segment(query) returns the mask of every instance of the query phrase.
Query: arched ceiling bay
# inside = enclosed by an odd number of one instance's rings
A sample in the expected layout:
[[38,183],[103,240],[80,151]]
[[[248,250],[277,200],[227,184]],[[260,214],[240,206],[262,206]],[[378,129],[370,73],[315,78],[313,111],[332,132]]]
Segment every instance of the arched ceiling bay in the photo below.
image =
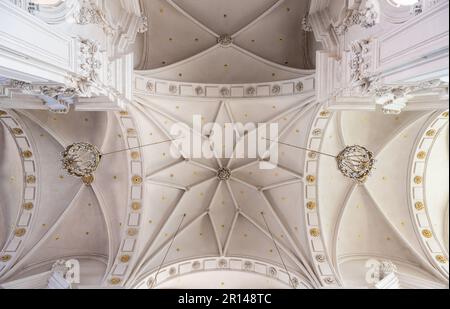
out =
[[[8,135],[12,136],[3,125],[0,130],[2,141],[2,170],[7,181],[0,183],[1,190],[8,190],[7,197],[8,203],[2,206],[2,220],[9,222],[1,227],[9,227],[1,231],[2,246],[11,232],[21,236],[16,248],[17,252],[13,257],[7,250],[1,255],[14,263],[8,263],[1,276],[0,280],[12,280],[23,277],[25,273],[39,269],[40,265],[51,265],[58,259],[80,258],[87,266],[100,261],[102,271],[91,268],[92,273],[83,275],[88,281],[100,285],[119,247],[121,225],[126,216],[127,190],[128,169],[126,165],[116,163],[125,159],[121,155],[105,157],[100,166],[93,186],[86,186],[78,179],[70,176],[62,169],[60,154],[68,144],[81,141],[95,144],[103,153],[124,149],[124,134],[113,113],[97,112],[71,112],[65,116],[39,111],[4,112],[3,120],[8,119],[8,124],[14,127],[22,125],[23,134],[17,131],[15,138],[27,137],[27,142],[19,141],[22,150],[18,151],[14,140],[9,141]],[[33,191],[37,198],[31,206],[23,202],[22,189],[24,181],[30,184],[36,184]],[[21,157],[29,158],[22,149],[31,149],[32,166],[37,172],[30,175],[30,162],[24,163],[25,173],[22,169]],[[21,212],[29,212],[34,211],[32,217],[19,216]],[[15,190],[10,186],[14,183],[18,186]],[[8,156],[12,156],[7,161],[3,160]],[[17,196],[17,201],[9,201]],[[8,251],[13,246],[9,243]],[[11,214],[3,218],[3,214]],[[22,229],[26,221],[27,227]],[[15,175],[14,170],[19,168]],[[15,244],[17,236],[13,240]]]
[[[298,151],[287,148],[283,149],[279,165],[276,169],[263,170],[258,167],[258,158],[227,159],[220,156],[209,159],[184,156],[180,159],[172,158],[170,150],[170,142],[144,148],[144,154],[147,173],[145,195],[151,197],[151,207],[144,207],[143,232],[146,236],[140,247],[138,263],[133,269],[132,280],[145,273],[155,271],[161,263],[165,266],[176,261],[208,256],[241,257],[259,258],[282,266],[284,262],[292,270],[298,271],[316,285],[312,270],[307,259],[307,244],[301,229],[303,195],[301,190],[304,179]],[[242,99],[212,100],[174,100],[149,96],[136,98],[135,106],[130,110],[140,129],[143,144],[149,144],[168,139],[171,126],[176,122],[183,123],[192,130],[193,115],[201,115],[203,124],[216,122],[220,125],[227,123],[277,123],[280,127],[280,140],[287,142],[294,140],[305,142],[309,123],[306,119],[318,108],[308,93],[302,95],[254,100]],[[230,168],[232,177],[222,182],[217,177],[217,172],[222,167]],[[246,137],[242,136],[232,144],[242,142]],[[202,140],[207,141],[207,132],[203,132]],[[179,226],[179,233],[169,246]],[[278,255],[277,247],[281,250],[282,261]]]
[[[363,259],[391,260],[400,264],[408,265],[413,268],[406,267],[404,273],[416,276],[412,268],[420,269],[426,272],[425,278],[435,277],[445,284],[447,274],[440,269],[430,265],[429,261],[435,258],[421,242],[423,227],[417,225],[410,209],[415,207],[409,196],[408,188],[410,181],[411,160],[416,156],[416,146],[422,133],[437,115],[431,113],[409,112],[396,116],[387,116],[371,112],[348,111],[335,114],[324,136],[323,152],[337,154],[347,145],[359,144],[373,151],[376,156],[375,170],[364,185],[357,185],[344,178],[338,173],[334,160],[324,158],[320,163],[319,190],[325,190],[328,194],[321,194],[319,202],[324,234],[330,256],[346,284],[350,284],[352,276],[359,276],[362,281],[365,277],[356,271],[357,263],[364,264]],[[429,174],[433,177],[426,186],[433,185],[430,193],[436,195],[431,198],[432,203],[427,206],[434,217],[441,242],[445,242],[444,221],[448,200],[448,190],[433,180],[446,176],[444,172],[436,171],[437,165],[442,166],[442,160],[446,160],[448,153],[445,128],[435,142],[435,157],[431,156],[428,162],[429,167],[435,169]],[[448,121],[441,117],[441,121]]]
[[0,247],[3,248],[9,236],[10,231],[14,229],[15,221],[19,210],[22,205],[23,180],[23,171],[18,148],[10,130],[0,120],[0,196],[2,197],[0,203]]
[[[245,1],[191,1],[152,0],[142,2],[150,23],[150,28],[147,34],[143,61],[140,69],[147,70],[140,73],[155,78],[175,81],[228,84],[233,83],[255,83],[298,78],[313,73],[307,69],[307,44],[305,34],[301,28],[301,20],[308,9],[308,1],[283,0]],[[224,44],[218,39],[228,34],[230,41]]]
[[439,134],[434,144],[429,158],[427,174],[425,182],[426,198],[427,199],[430,218],[433,223],[434,228],[437,233],[437,236],[444,246],[448,255],[449,235],[448,227],[449,223],[449,215],[448,211],[449,205],[449,198],[448,194],[449,178],[449,130],[447,124]]

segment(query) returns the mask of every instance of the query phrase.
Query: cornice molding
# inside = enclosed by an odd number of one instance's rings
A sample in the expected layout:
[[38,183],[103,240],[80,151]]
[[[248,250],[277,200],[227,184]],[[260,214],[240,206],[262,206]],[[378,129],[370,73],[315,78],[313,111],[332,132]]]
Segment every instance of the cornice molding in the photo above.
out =
[[134,93],[141,96],[158,96],[181,97],[201,99],[218,98],[225,99],[242,98],[253,99],[265,97],[277,97],[297,95],[303,95],[314,91],[315,87],[315,80],[314,76],[309,76],[291,80],[252,84],[207,84],[191,83],[168,81],[145,77],[136,73],[134,81]]

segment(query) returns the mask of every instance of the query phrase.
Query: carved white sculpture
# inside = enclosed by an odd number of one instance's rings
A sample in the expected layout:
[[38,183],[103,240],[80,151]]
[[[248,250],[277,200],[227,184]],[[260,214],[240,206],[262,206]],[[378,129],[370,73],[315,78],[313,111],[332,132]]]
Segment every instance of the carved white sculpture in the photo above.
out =
[[374,95],[376,98],[376,103],[381,106],[384,113],[388,115],[399,115],[406,106],[409,100],[415,92],[432,89],[438,88],[444,86],[442,81],[438,80],[432,80],[430,81],[422,82],[417,84],[403,85],[383,85],[379,86],[373,85],[369,92],[369,93]]
[[355,25],[359,25],[364,28],[370,28],[374,26],[378,23],[380,14],[378,6],[376,5],[374,1],[368,0],[364,8],[360,10],[354,9],[348,9],[346,16],[340,24],[334,27],[336,34],[340,36],[345,34],[349,29],[351,27]]
[[366,282],[369,284],[374,286],[386,278],[391,275],[395,275],[397,271],[397,267],[390,261],[380,261],[372,259],[368,261],[365,266],[370,270],[366,273]]
[[71,260],[67,261],[63,260],[58,260],[52,267],[52,273],[48,281],[48,289],[72,289],[72,284],[76,284],[80,283],[80,266],[78,260]]
[[371,84],[371,78],[369,70],[370,65],[369,62],[370,59],[369,54],[370,49],[369,48],[370,41],[365,39],[351,42],[350,66],[351,78],[352,87],[359,89],[360,92],[363,93],[367,92]]

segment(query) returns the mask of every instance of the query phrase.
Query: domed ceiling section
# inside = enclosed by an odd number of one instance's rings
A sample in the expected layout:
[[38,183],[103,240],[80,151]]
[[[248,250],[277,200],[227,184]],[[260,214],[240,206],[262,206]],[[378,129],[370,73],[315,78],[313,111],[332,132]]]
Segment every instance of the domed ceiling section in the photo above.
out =
[[308,9],[308,1],[283,0],[245,1],[176,1],[150,0],[142,3],[151,24],[145,38],[146,42],[143,60],[140,67],[143,71],[138,74],[158,79],[199,83],[215,83],[219,84],[242,83],[254,83],[298,78],[312,73],[309,63],[307,38],[301,27],[301,21]]
[[[444,261],[449,253],[438,249],[448,243],[448,235],[445,231],[448,202],[448,190],[444,178],[448,176],[448,171],[439,171],[437,166],[446,167],[445,161],[448,157],[448,144],[445,138],[448,134],[448,113],[405,112],[398,116],[386,116],[380,113],[352,111],[335,113],[323,138],[323,152],[337,154],[347,145],[359,144],[374,152],[376,159],[375,169],[365,184],[358,185],[340,176],[333,159],[323,158],[319,170],[319,189],[328,193],[320,195],[319,208],[322,223],[323,237],[327,245],[328,253],[344,284],[352,286],[361,285],[368,270],[360,271],[370,259],[393,261],[398,267],[400,273],[432,281],[437,279],[444,284],[448,281],[448,269]],[[419,198],[417,184],[424,184],[426,197],[421,193]],[[434,145],[428,159],[424,150],[425,145]],[[426,180],[421,176],[416,176],[424,171],[434,177]],[[439,130],[427,128],[431,126],[440,126]],[[435,227],[434,232],[429,232],[430,225]],[[422,134],[429,140],[422,142]],[[426,217],[431,219],[431,223],[427,223]],[[412,195],[408,189],[411,185]]]
[[2,219],[0,263],[0,281],[5,282],[38,273],[44,269],[48,271],[56,260],[76,258],[85,266],[96,265],[91,275],[83,270],[84,282],[101,284],[107,270],[111,265],[119,246],[121,227],[126,214],[128,172],[127,165],[117,163],[124,160],[123,154],[105,157],[96,174],[94,183],[90,186],[85,185],[78,179],[66,174],[61,165],[61,152],[71,143],[82,141],[94,144],[104,153],[125,149],[124,134],[114,113],[100,112],[70,112],[67,116],[40,111],[2,111],[0,121],[0,130],[2,142],[1,154],[2,158],[0,168],[1,173],[0,192],[8,192],[1,206]]

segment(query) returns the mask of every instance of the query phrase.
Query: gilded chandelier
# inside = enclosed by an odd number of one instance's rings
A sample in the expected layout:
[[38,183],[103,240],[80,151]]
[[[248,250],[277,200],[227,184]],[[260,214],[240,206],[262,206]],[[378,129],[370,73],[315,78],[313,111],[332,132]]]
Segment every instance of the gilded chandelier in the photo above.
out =
[[337,160],[338,168],[343,175],[354,180],[359,183],[364,183],[370,175],[374,167],[375,161],[373,153],[364,147],[357,145],[346,147],[336,158]]
[[62,154],[62,161],[63,167],[70,175],[86,179],[91,177],[98,167],[101,160],[101,154],[99,150],[93,145],[88,143],[79,142],[68,146]]

